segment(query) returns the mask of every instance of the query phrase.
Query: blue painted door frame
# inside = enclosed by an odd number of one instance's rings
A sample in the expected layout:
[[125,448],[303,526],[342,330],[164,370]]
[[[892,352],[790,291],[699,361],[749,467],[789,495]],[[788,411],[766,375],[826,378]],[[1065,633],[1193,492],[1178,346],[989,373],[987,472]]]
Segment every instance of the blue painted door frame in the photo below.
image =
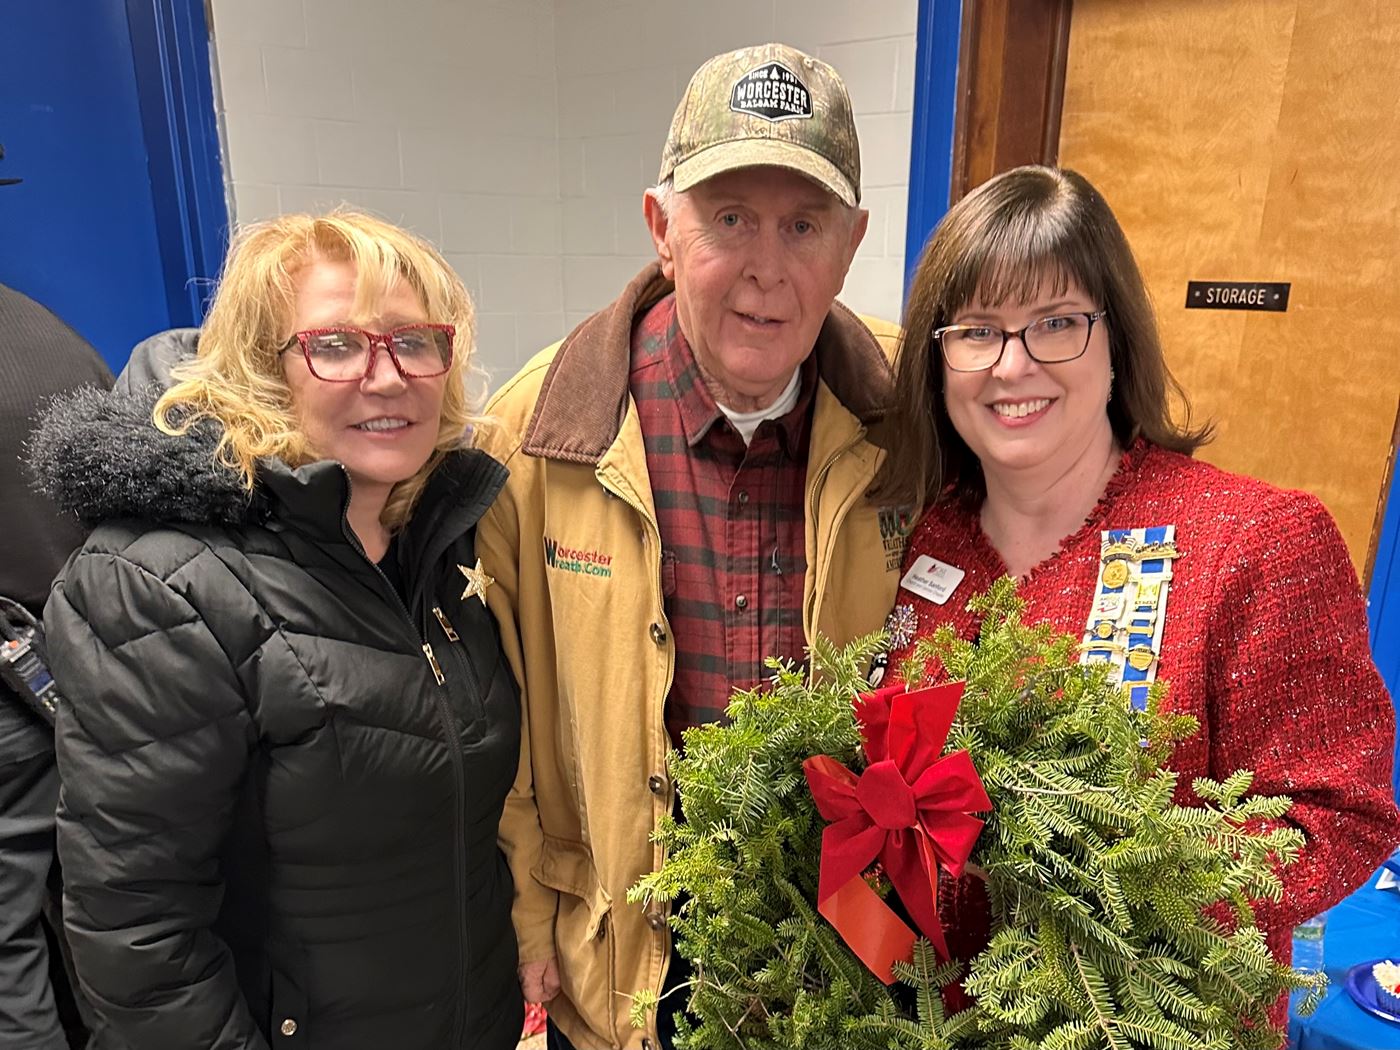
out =
[[962,0],[920,0],[916,44],[915,87],[906,237],[905,296],[926,239],[948,209],[951,185],[958,69],[961,38]]
[[148,152],[163,270],[173,326],[197,326],[203,319],[208,293],[221,265],[228,239],[228,216],[213,87],[205,4],[178,0],[126,0],[144,131]]
[[[1369,594],[1369,614],[1372,648],[1378,666],[1394,699],[1400,702],[1400,470],[1394,470],[1374,563]],[[1400,740],[1397,740],[1394,780],[1397,797],[1400,798]]]
[[[948,208],[951,183],[954,128],[957,105],[957,69],[961,40],[962,0],[920,0],[919,9],[906,245],[905,294],[926,240]],[[1400,701],[1400,467],[1394,471],[1369,589],[1369,618],[1373,655],[1393,697]],[[1397,741],[1395,787],[1400,797],[1400,745]]]
[[217,273],[225,246],[227,222],[204,6],[187,0],[89,0],[78,19],[62,4],[18,4],[3,17],[7,60],[0,72],[0,137],[7,154],[0,174],[20,181],[0,189],[0,280],[47,305],[94,344],[114,368],[121,368],[133,343],[162,328],[200,323],[209,282]]

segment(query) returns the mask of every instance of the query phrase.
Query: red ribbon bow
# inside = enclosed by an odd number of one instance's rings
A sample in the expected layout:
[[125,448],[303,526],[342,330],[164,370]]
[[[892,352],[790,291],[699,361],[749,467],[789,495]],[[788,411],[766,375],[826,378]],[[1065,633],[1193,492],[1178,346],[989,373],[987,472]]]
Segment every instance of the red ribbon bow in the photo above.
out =
[[911,959],[916,935],[872,890],[863,877],[877,858],[913,921],[945,960],[950,957],[937,912],[938,865],[942,865],[954,876],[960,876],[984,823],[972,814],[992,807],[966,750],[940,757],[963,690],[963,683],[952,684],[907,692],[901,684],[859,696],[856,703],[868,766],[859,777],[827,755],[811,757],[803,765],[819,813],[830,822],[823,834],[817,908],[862,960],[885,984],[893,983],[892,963]]

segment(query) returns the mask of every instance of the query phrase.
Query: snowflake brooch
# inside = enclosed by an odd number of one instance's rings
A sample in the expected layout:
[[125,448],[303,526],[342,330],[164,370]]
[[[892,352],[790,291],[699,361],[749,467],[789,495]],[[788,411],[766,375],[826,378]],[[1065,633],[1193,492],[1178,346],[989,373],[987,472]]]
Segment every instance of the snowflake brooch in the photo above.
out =
[[885,628],[891,649],[902,649],[912,643],[916,635],[918,627],[918,616],[913,604],[899,604],[894,607],[886,621]]

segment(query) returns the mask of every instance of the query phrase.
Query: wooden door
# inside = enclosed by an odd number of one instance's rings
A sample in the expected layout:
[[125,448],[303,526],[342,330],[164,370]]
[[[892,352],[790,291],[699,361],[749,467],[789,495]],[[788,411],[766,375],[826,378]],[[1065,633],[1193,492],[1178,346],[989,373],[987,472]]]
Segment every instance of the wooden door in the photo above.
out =
[[[1337,518],[1359,572],[1365,575],[1376,541],[1400,412],[1400,5],[1384,0],[1073,0],[1060,124],[1059,163],[1082,172],[1103,191],[1129,236],[1153,295],[1170,363],[1197,413],[1216,421],[1217,437],[1199,455],[1223,467],[1317,494]],[[1191,280],[1290,282],[1291,295],[1284,313],[1185,308]]]

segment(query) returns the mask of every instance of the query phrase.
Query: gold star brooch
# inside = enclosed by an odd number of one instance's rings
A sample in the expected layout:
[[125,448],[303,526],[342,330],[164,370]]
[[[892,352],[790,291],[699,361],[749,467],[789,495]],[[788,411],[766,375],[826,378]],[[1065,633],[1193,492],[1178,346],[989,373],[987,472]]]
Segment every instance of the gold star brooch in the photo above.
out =
[[475,567],[471,569],[458,563],[457,567],[467,581],[467,586],[461,597],[464,600],[473,596],[478,597],[485,606],[486,598],[485,593],[488,587],[495,583],[495,579],[484,572],[481,561],[478,557]]

